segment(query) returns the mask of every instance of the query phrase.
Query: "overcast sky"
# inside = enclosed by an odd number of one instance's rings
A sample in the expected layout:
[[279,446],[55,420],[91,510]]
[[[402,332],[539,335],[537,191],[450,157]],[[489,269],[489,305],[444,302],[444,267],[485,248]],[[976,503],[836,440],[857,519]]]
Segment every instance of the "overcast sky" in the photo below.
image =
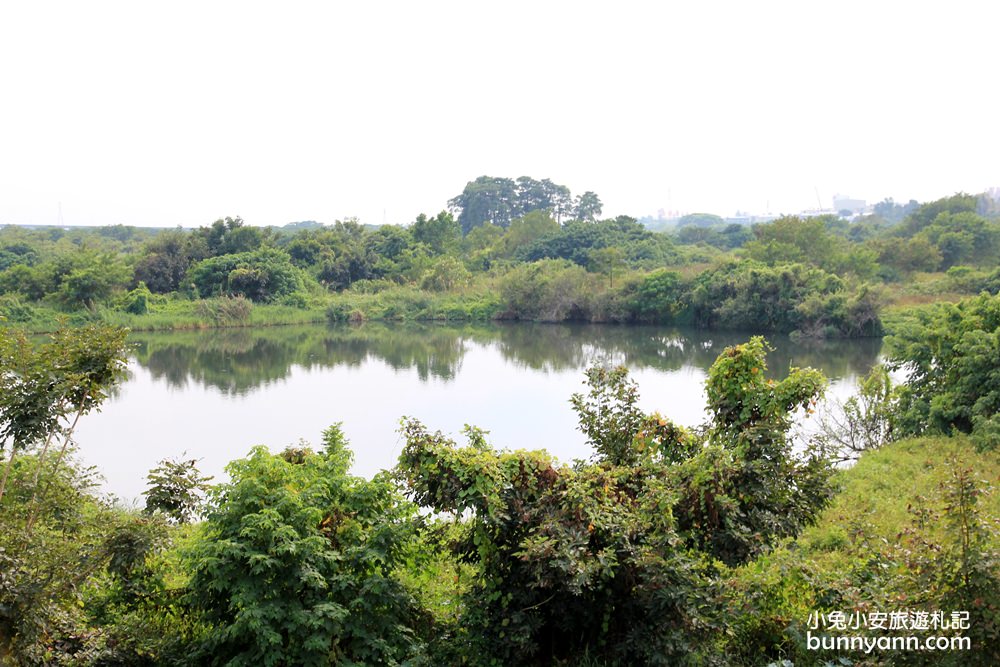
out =
[[792,212],[830,202],[836,192],[864,199],[926,200],[1000,185],[1000,66],[996,49],[1000,2],[540,2],[172,2],[1,2],[0,7],[0,223],[54,224],[61,216],[66,224],[200,225],[230,214],[255,225],[355,217],[366,223],[408,223],[420,212],[435,213],[477,175],[549,178],[578,194],[591,189],[603,198],[606,214],[655,215],[658,209],[686,212]]

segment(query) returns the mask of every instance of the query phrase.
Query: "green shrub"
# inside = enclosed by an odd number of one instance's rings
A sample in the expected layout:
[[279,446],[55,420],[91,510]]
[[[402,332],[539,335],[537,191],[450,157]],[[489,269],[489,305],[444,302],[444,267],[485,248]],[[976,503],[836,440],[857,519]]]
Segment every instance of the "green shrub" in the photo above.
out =
[[591,313],[591,301],[593,294],[599,291],[598,279],[581,267],[564,260],[543,260],[532,263],[515,266],[501,281],[500,291],[506,318],[539,321],[589,321]]
[[325,312],[326,319],[330,324],[347,322],[354,309],[350,304],[343,301],[336,301],[328,306]]
[[304,309],[308,308],[308,300],[305,294],[301,292],[292,292],[294,293],[287,294],[278,299],[277,304],[282,305],[289,306],[300,309]]
[[[988,484],[1000,471],[996,457],[976,453],[966,437],[935,437],[899,441],[863,454],[855,465],[838,472],[840,491],[815,525],[807,528],[799,538],[734,571],[729,583],[734,633],[725,640],[724,651],[730,664],[751,666],[786,659],[798,665],[819,667],[838,657],[807,649],[805,635],[809,614],[858,610],[864,613],[902,610],[933,612],[967,611],[970,615],[970,631],[958,633],[971,638],[971,650],[929,653],[875,652],[865,657],[865,665],[994,665],[1000,657],[1000,645],[996,641],[1000,616],[1000,534],[995,529],[1000,503]],[[877,635],[877,631],[861,628],[857,634]]]
[[227,469],[232,481],[217,487],[200,542],[189,555],[192,599],[209,625],[203,651],[216,663],[255,665],[397,664],[420,650],[411,630],[416,618],[412,598],[391,574],[404,560],[412,535],[412,508],[401,499],[385,477],[370,481],[348,475],[351,456],[338,426],[325,432],[323,452],[300,451],[294,456],[272,455],[263,446],[253,450],[248,458],[232,462]]
[[30,305],[22,302],[14,294],[0,295],[0,322],[5,321],[9,323],[26,323],[31,321],[37,316],[37,310]]
[[471,281],[471,275],[462,262],[457,258],[446,256],[435,259],[430,268],[422,276],[420,285],[422,289],[439,292],[451,290],[469,285]]
[[223,255],[204,260],[192,266],[188,272],[188,278],[202,297],[231,295],[245,297],[256,302],[270,301],[303,289],[303,279],[299,269],[294,266],[286,253],[269,247],[255,251]]
[[752,261],[727,263],[698,275],[687,296],[692,323],[704,327],[743,330],[788,332],[799,331],[803,336],[818,337],[833,335],[848,337],[877,336],[883,332],[880,317],[881,297],[878,291],[863,285],[852,292],[836,275],[800,264],[768,266]]
[[1000,296],[981,295],[955,304],[941,304],[934,308],[918,312],[913,320],[888,339],[890,367],[908,371],[907,381],[900,389],[900,428],[906,434],[959,432],[970,433],[976,431],[978,424],[985,431],[993,430],[990,425],[1000,412],[1000,379],[996,371],[1000,366]]
[[136,288],[127,293],[122,301],[122,310],[128,313],[139,315],[144,315],[149,312],[153,298],[152,293],[143,282],[139,282]]
[[685,290],[678,273],[664,269],[660,269],[644,276],[638,283],[635,288],[630,307],[635,319],[642,322],[672,323],[684,309]]
[[844,460],[855,459],[866,451],[879,448],[897,438],[898,398],[888,370],[884,365],[877,365],[871,369],[868,375],[858,381],[856,394],[841,402],[828,406],[821,418],[819,437],[834,454]]

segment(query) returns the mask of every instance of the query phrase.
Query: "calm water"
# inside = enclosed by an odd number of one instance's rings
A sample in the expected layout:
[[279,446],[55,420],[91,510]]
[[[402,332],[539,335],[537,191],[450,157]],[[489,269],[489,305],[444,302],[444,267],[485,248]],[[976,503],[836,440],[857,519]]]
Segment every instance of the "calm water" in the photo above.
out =
[[[542,325],[526,324],[480,325],[389,324],[369,323],[361,325],[294,327],[134,335],[130,377],[99,413],[82,419],[76,435],[84,462],[100,467],[106,479],[105,490],[131,501],[144,491],[146,473],[162,459],[186,454],[200,460],[199,469],[221,480],[226,463],[262,443],[276,451],[302,440],[317,444],[324,428],[341,421],[355,455],[354,472],[367,476],[394,464],[402,444],[396,430],[402,415],[417,417],[430,427],[459,438],[464,423],[488,429],[493,445],[509,448],[544,448],[565,461],[590,455],[569,404],[570,394],[583,390],[583,369],[597,361],[627,364],[640,387],[642,407],[693,427],[704,419],[704,381],[707,369],[725,346],[745,341],[750,334],[714,333],[658,327]],[[770,372],[783,375],[790,365],[817,367],[833,380],[829,395],[849,395],[855,380],[878,360],[880,340],[793,343],[787,337],[769,336],[775,350],[769,357]]]

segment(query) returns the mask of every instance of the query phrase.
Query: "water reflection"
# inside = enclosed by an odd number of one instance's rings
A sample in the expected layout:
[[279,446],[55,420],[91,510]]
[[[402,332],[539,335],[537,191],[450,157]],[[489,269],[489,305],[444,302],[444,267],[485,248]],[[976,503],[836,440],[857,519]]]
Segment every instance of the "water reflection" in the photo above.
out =
[[[225,394],[237,396],[288,378],[293,368],[358,368],[371,361],[379,361],[398,371],[414,369],[420,380],[454,380],[471,345],[495,349],[508,364],[535,371],[556,372],[583,368],[595,362],[621,363],[636,370],[675,371],[686,367],[707,370],[724,347],[745,341],[752,333],[709,332],[679,328],[587,325],[388,323],[366,323],[358,325],[260,328],[166,333],[137,333],[132,336],[135,358],[153,377],[181,390],[193,384],[215,388]],[[819,341],[793,341],[785,336],[771,336],[768,363],[773,374],[784,374],[790,366],[817,368],[833,379],[865,374],[877,360],[882,345],[879,339]]]
[[[355,456],[354,472],[368,477],[395,464],[402,444],[397,428],[401,415],[418,417],[430,427],[458,437],[464,424],[474,424],[491,432],[490,441],[500,447],[545,449],[564,462],[591,455],[569,402],[570,395],[583,389],[583,368],[596,361],[622,362],[631,368],[640,389],[640,408],[659,412],[683,425],[696,426],[705,419],[704,381],[708,367],[725,346],[745,341],[750,334],[712,333],[663,327],[577,326],[526,324],[397,324],[367,323],[360,325],[262,328],[132,335],[134,354],[130,378],[100,412],[82,420],[75,435],[85,460],[105,473],[106,489],[128,499],[141,498],[147,472],[162,458],[185,455],[199,459],[202,472],[225,480],[225,465],[259,443],[278,449],[305,439],[316,444],[326,426],[341,421]],[[775,375],[784,375],[790,365],[817,367],[835,382],[830,393],[851,392],[853,377],[866,372],[879,356],[880,340],[797,343],[784,337],[771,337],[770,368]]]

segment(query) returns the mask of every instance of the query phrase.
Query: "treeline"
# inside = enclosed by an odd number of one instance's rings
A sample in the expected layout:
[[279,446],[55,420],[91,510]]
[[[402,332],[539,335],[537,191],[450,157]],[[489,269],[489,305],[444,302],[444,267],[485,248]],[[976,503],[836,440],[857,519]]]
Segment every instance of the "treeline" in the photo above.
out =
[[831,215],[802,219],[792,216],[753,226],[728,224],[723,221],[700,218],[678,227],[675,238],[681,245],[709,247],[722,251],[743,248],[742,256],[771,264],[804,262],[834,273],[890,283],[906,280],[916,273],[943,272],[959,267],[974,269],[995,269],[1000,255],[1000,204],[984,195],[959,194],[922,205],[912,201],[904,207],[888,200],[874,207],[874,213],[852,221]]
[[880,309],[887,302],[925,301],[997,289],[1000,284],[1000,222],[982,197],[959,195],[914,208],[896,222],[874,216],[853,222],[831,217],[803,219],[791,217],[753,226],[725,225],[712,216],[693,216],[674,233],[654,233],[627,216],[600,220],[601,200],[592,191],[574,198],[568,188],[545,180],[480,177],[448,203],[452,209],[433,216],[420,215],[411,224],[368,227],[354,221],[292,224],[284,228],[256,228],[230,217],[192,231],[114,227],[82,230],[3,228],[0,232],[0,317],[37,328],[65,313],[80,321],[92,320],[146,327],[249,323],[260,305],[283,321],[370,319],[444,319],[678,323],[721,329],[797,332],[807,336],[870,336],[882,333]]
[[[948,614],[949,626],[906,634],[963,637],[968,647],[934,653],[934,664],[985,666],[1000,660],[1000,538],[992,526],[1000,504],[986,494],[996,473],[1000,297],[981,296],[956,306],[936,307],[890,343],[890,363],[917,369],[903,386],[867,382],[847,421],[887,426],[864,448],[856,470],[839,470],[825,434],[804,450],[791,442],[796,410],[813,411],[826,381],[818,371],[792,368],[786,377],[769,377],[762,338],[725,348],[707,372],[707,422],[694,430],[638,408],[638,389],[624,368],[593,367],[571,402],[594,456],[567,466],[542,451],[496,449],[482,429],[466,426],[462,445],[408,417],[401,422],[402,450],[397,467],[370,480],[350,475],[351,452],[338,425],[329,428],[317,449],[301,444],[275,454],[260,446],[228,466],[229,481],[212,486],[190,460],[166,460],[150,473],[144,510],[129,510],[89,494],[88,472],[67,458],[50,465],[49,443],[67,441],[78,411],[96,407],[121,374],[122,333],[98,328],[66,330],[38,347],[13,330],[0,330],[0,425],[7,462],[0,507],[0,658],[15,665],[540,665],[829,665],[854,655],[808,642],[808,634],[835,636],[837,630],[811,628],[812,617],[856,611]],[[913,653],[880,648],[864,657],[870,665],[913,664]],[[877,643],[898,636],[871,625],[847,631]]]

